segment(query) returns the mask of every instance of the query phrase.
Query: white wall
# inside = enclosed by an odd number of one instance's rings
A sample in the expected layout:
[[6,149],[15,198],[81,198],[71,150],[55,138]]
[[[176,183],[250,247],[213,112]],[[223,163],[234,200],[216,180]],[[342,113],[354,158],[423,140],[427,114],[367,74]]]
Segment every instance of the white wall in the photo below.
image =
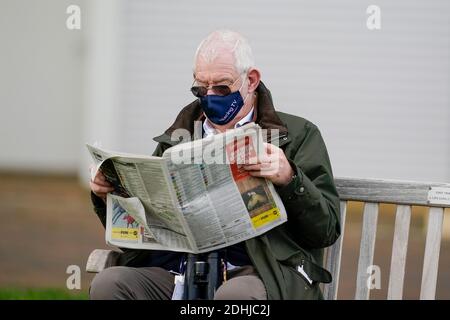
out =
[[77,171],[80,155],[78,145],[80,140],[81,126],[81,99],[82,51],[80,31],[69,31],[66,27],[66,9],[69,4],[81,2],[79,1],[59,1],[45,0],[35,1],[13,0],[1,0],[0,6],[0,169],[73,172]]
[[443,0],[433,2],[422,0],[376,1],[381,8],[382,30],[370,31],[366,28],[366,9],[373,2],[354,0],[328,1],[238,1],[216,2],[213,7],[208,1],[154,1],[136,0],[120,2],[121,23],[118,33],[121,66],[119,91],[120,149],[132,152],[150,153],[155,145],[151,139],[168,127],[181,107],[193,100],[188,90],[192,82],[191,65],[196,46],[205,35],[216,28],[225,27],[240,31],[250,39],[257,62],[262,71],[263,79],[272,91],[276,106],[281,110],[308,118],[320,127],[327,143],[336,176],[374,177],[398,179],[450,181],[450,61],[450,2]]
[[123,84],[123,78],[120,73],[121,65],[121,51],[118,45],[117,27],[123,22],[119,20],[119,7],[117,0],[98,0],[89,1],[83,9],[83,18],[86,22],[84,29],[86,50],[84,67],[85,73],[83,79],[83,98],[82,131],[80,149],[79,176],[86,185],[89,178],[89,168],[92,162],[84,143],[93,143],[116,150],[121,150],[121,145],[119,140],[121,123],[120,88]]

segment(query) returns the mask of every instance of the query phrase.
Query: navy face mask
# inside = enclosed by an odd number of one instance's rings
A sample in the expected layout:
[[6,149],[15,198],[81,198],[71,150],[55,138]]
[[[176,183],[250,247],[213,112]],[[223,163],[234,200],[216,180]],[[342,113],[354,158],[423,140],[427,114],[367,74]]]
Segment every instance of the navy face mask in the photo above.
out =
[[244,104],[244,100],[241,95],[239,90],[226,96],[214,95],[207,95],[203,97],[199,98],[203,110],[208,119],[212,122],[219,125],[223,125],[228,123],[233,120],[235,116],[239,113]]

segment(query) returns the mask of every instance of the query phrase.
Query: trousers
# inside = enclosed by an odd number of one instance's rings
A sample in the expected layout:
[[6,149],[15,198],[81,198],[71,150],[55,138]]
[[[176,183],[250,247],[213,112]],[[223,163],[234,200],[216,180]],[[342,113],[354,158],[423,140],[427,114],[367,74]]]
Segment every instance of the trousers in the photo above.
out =
[[[146,267],[138,268],[119,266],[105,269],[95,276],[91,284],[89,292],[90,299],[95,300],[170,300],[174,289],[174,275],[163,268],[153,267]],[[217,290],[214,297],[215,300],[267,300],[267,293],[264,285],[253,266],[243,266],[227,271],[228,280],[223,283]]]

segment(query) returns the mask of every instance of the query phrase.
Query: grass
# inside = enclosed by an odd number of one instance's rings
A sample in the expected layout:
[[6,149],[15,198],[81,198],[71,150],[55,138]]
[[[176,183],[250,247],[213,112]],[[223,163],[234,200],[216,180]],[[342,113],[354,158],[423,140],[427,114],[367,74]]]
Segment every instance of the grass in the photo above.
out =
[[53,288],[37,289],[28,289],[6,288],[0,288],[0,300],[88,300],[88,294],[84,292],[77,291],[71,292],[67,290]]

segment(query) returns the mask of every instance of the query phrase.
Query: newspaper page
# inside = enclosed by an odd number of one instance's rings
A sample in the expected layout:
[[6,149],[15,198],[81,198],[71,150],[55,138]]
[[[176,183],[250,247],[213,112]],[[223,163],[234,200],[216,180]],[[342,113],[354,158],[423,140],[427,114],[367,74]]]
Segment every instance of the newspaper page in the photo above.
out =
[[134,155],[107,151],[93,146],[87,145],[98,170],[102,171],[106,178],[114,187],[115,191],[107,196],[107,209],[106,242],[119,247],[142,249],[178,251],[200,253],[223,248],[259,235],[285,222],[287,217],[283,204],[271,182],[262,178],[257,178],[240,169],[239,165],[262,154],[264,148],[261,133],[258,125],[251,124],[206,138],[180,144],[166,150],[162,157]]
[[232,130],[206,138],[188,143],[181,144],[166,150],[163,157],[167,159],[169,173],[176,195],[177,204],[191,230],[198,252],[204,252],[228,246],[259,235],[287,221],[287,216],[283,204],[271,182],[265,179],[254,177],[240,168],[239,164],[262,155],[264,151],[263,140],[259,126],[250,124],[240,128]]
[[150,249],[158,250],[169,249],[175,251],[191,252],[193,248],[187,229],[169,190],[170,185],[167,179],[167,171],[164,159],[160,157],[134,155],[107,151],[87,144],[87,146],[97,167],[93,174],[100,169],[107,179],[115,189],[113,193],[107,196],[107,208],[106,239],[107,243],[120,247]]

